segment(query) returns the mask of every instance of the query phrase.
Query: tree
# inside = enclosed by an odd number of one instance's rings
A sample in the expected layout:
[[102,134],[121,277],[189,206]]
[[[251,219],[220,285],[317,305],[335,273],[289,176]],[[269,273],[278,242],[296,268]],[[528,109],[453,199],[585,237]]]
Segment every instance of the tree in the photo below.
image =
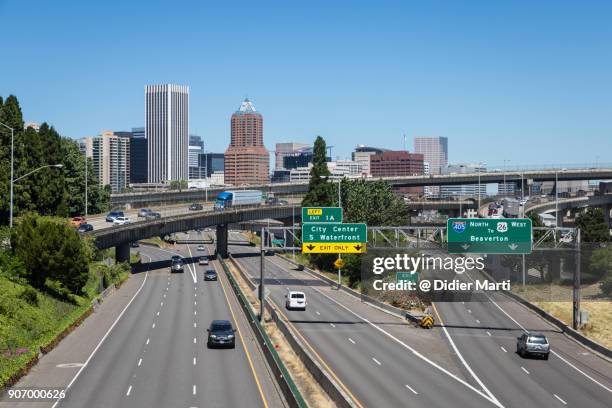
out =
[[326,145],[325,140],[318,135],[314,143],[313,154],[313,166],[310,172],[310,178],[307,192],[302,201],[302,206],[332,206],[334,202],[334,187],[329,181],[330,172],[327,166]]
[[26,278],[31,285],[42,290],[49,290],[58,286],[69,291],[74,294],[81,294],[82,290],[88,279],[88,267],[93,255],[93,250],[88,242],[81,239],[77,232],[67,224],[65,220],[39,216],[30,213],[21,218],[19,223],[13,230],[11,237],[11,244],[14,255],[24,264],[26,271]]
[[405,225],[408,219],[408,210],[402,198],[395,194],[389,184],[383,180],[371,181],[360,180],[343,180],[341,184],[341,190],[344,218],[346,222],[363,222],[372,226],[382,226]]
[[188,188],[188,181],[186,180],[171,180],[169,186],[170,190],[178,190],[180,191]]
[[581,238],[582,242],[610,242],[610,236],[609,229],[606,224],[603,209],[590,207],[585,212],[581,213],[576,219],[575,226],[581,230]]

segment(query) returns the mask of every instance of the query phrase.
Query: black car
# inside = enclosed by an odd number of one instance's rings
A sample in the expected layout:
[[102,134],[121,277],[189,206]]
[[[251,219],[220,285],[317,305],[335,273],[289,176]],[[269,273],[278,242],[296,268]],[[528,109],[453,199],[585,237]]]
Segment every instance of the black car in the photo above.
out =
[[158,219],[161,218],[161,214],[157,212],[150,212],[145,215],[145,219],[148,220]]
[[232,326],[231,322],[227,320],[213,320],[208,329],[207,328],[208,335],[207,346],[208,348],[219,347],[224,347],[235,348],[235,334],[236,330]]
[[184,262],[183,261],[182,257],[181,257],[177,255],[173,255],[171,259],[171,263],[170,272],[173,273],[177,272],[180,273],[184,272],[183,267]]
[[138,248],[139,246],[139,245],[138,241],[133,241],[135,242],[131,242],[130,245],[131,248]]
[[195,211],[199,210],[203,210],[203,206],[202,205],[197,203],[194,203],[190,205],[189,210]]
[[78,228],[78,232],[82,233],[92,231],[94,230],[93,226],[91,224],[83,223],[85,224],[81,224]]
[[122,211],[112,211],[107,214],[106,219],[105,217],[106,222],[114,222],[116,218],[120,217],[124,217],[124,212]]
[[217,279],[217,274],[215,270],[209,269],[210,270],[206,270],[204,274],[204,280],[207,281],[216,281]]

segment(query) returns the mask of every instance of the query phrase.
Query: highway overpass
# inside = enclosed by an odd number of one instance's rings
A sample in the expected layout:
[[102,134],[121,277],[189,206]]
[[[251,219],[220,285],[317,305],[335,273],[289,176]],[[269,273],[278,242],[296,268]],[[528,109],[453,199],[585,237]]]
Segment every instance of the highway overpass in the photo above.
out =
[[560,199],[556,204],[554,200],[529,206],[527,207],[526,212],[528,213],[532,212],[543,213],[559,210],[556,215],[557,219],[557,225],[562,227],[563,221],[563,212],[570,209],[593,207],[599,207],[604,209],[605,218],[610,226],[610,213],[612,210],[612,194],[606,194],[604,195],[598,195],[565,199]]
[[217,252],[223,256],[227,256],[227,247],[228,225],[247,221],[267,219],[287,220],[291,223],[292,218],[299,219],[301,215],[301,207],[293,206],[271,206],[221,211],[197,212],[183,214],[142,222],[98,230],[85,234],[94,238],[96,247],[100,249],[116,247],[116,258],[118,262],[129,260],[129,244],[142,239],[157,236],[164,236],[174,233],[216,226],[217,239]]
[[[590,169],[531,170],[523,171],[494,172],[463,174],[433,175],[426,175],[374,178],[364,179],[368,181],[384,180],[395,187],[412,187],[473,184],[481,183],[485,184],[492,183],[519,183],[531,180],[536,182],[547,181],[603,180],[612,179],[612,168],[594,168]],[[231,187],[216,188],[205,190],[196,189],[192,190],[115,194],[111,195],[111,202],[114,207],[123,206],[146,206],[161,203],[184,202],[213,200],[219,192],[230,189]],[[307,181],[296,183],[286,183],[255,185],[247,187],[251,189],[256,189],[279,196],[306,193],[308,185]]]

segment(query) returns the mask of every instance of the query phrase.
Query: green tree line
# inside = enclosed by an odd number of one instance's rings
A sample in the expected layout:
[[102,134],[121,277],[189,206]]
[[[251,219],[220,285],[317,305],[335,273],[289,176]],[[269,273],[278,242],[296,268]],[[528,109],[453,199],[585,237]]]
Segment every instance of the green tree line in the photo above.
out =
[[[83,214],[85,207],[84,187],[85,181],[85,160],[76,141],[60,135],[53,127],[44,122],[38,131],[31,127],[25,129],[22,111],[17,98],[11,94],[5,99],[0,96],[0,122],[14,129],[14,180],[33,170],[46,165],[62,164],[63,168],[46,168],[14,183],[14,203],[13,208],[14,216],[30,211],[43,215],[54,215],[64,217]],[[0,224],[4,225],[8,224],[9,212],[10,169],[11,161],[11,131],[4,126],[0,126]],[[88,172],[88,213],[98,213],[107,209],[110,201],[110,193],[99,186],[91,160],[87,160]]]

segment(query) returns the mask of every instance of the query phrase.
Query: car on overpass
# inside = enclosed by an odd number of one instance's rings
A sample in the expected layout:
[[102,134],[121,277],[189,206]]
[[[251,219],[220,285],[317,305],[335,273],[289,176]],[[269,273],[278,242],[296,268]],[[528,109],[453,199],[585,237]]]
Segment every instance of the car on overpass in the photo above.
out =
[[236,331],[233,327],[230,321],[226,320],[213,320],[207,330],[208,334],[207,346],[208,348],[219,347],[224,347],[235,348],[235,335]]
[[114,222],[117,217],[123,217],[124,215],[123,211],[110,211],[105,218],[106,222]]
[[152,212],[147,213],[145,217],[146,220],[152,220],[161,218],[161,214],[158,212],[154,212],[150,211]]
[[203,208],[202,204],[197,203],[193,203],[189,206],[189,210],[192,211],[196,211],[203,210]]
[[537,333],[524,333],[517,338],[517,354],[523,357],[531,355],[541,356],[546,360],[548,360],[550,351],[550,345],[545,335]]
[[129,217],[123,216],[118,216],[113,220],[113,224],[116,225],[125,225],[130,223],[130,221]]
[[94,229],[93,225],[86,223],[81,223],[78,228],[78,232],[82,233],[87,232],[95,230]]
[[148,214],[152,212],[152,210],[147,208],[141,208],[138,212],[137,217],[142,218],[146,218]]

